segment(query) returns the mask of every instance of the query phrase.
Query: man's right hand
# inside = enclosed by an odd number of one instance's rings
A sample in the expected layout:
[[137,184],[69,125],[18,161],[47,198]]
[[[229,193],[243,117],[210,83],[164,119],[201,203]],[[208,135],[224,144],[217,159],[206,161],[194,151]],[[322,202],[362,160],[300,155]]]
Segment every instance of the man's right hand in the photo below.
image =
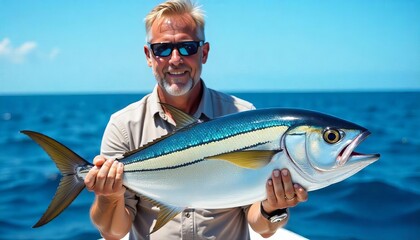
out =
[[111,198],[124,196],[125,188],[123,185],[123,173],[124,167],[122,163],[112,159],[107,159],[103,156],[99,155],[95,157],[93,162],[95,166],[90,170],[86,176],[84,181],[87,189],[93,192],[98,196],[111,197]]
[[125,206],[125,200],[124,198],[125,188],[122,183],[124,167],[122,163],[111,159],[107,159],[103,156],[96,156],[94,160],[94,166],[87,174],[84,181],[88,190],[94,192],[96,196],[90,212],[92,221],[99,230],[105,239],[120,239],[128,233],[131,227],[131,218],[129,213]]

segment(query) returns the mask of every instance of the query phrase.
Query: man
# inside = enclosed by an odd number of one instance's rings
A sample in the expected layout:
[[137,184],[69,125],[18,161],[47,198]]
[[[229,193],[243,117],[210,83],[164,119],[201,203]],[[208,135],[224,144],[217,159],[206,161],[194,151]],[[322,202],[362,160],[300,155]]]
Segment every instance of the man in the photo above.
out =
[[200,9],[187,0],[176,0],[163,3],[154,8],[145,19],[148,44],[144,47],[147,63],[152,69],[158,84],[152,93],[112,115],[104,134],[101,149],[101,155],[94,159],[95,166],[86,177],[85,182],[88,189],[95,192],[96,197],[91,209],[91,218],[105,239],[118,239],[130,232],[130,239],[249,239],[248,224],[265,238],[274,234],[278,228],[284,226],[288,220],[287,209],[307,200],[307,192],[300,186],[292,183],[289,173],[286,169],[273,171],[272,178],[266,183],[267,199],[248,206],[229,209],[189,209],[178,215],[159,230],[149,236],[150,230],[159,210],[150,203],[130,191],[126,191],[122,184],[123,164],[113,160],[128,151],[133,150],[164,135],[173,130],[175,124],[169,113],[162,108],[159,102],[167,103],[201,119],[209,119],[231,113],[254,109],[253,105],[243,100],[207,88],[201,78],[202,66],[207,61],[210,45],[205,40],[203,15]]

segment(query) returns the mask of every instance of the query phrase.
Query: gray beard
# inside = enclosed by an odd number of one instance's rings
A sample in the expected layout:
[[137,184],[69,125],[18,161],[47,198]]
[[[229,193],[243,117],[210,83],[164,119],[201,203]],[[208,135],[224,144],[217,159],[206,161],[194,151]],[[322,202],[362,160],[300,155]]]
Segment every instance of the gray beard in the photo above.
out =
[[172,96],[182,96],[186,94],[192,89],[194,85],[193,82],[195,82],[191,79],[189,79],[187,83],[180,88],[177,87],[172,85],[168,84],[168,82],[163,79],[160,79],[159,81],[159,85],[163,88],[165,92]]

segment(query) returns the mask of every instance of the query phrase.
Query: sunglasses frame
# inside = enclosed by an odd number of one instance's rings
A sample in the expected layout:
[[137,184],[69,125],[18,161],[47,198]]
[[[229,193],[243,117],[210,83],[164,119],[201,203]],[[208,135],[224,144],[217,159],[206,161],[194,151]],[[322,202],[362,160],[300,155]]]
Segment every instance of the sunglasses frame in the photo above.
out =
[[[204,39],[199,41],[188,41],[172,43],[171,42],[167,42],[153,43],[147,42],[148,46],[155,56],[160,57],[167,57],[171,55],[173,50],[176,48],[181,56],[190,56],[196,54],[198,51],[199,47],[203,46],[205,43]],[[197,51],[191,54],[181,54],[183,53],[179,50],[184,46],[181,45],[188,43],[192,43],[196,44],[197,48]],[[158,55],[155,53],[154,46],[159,45],[161,44],[165,44],[168,45],[170,50],[169,54],[164,56],[160,55]]]

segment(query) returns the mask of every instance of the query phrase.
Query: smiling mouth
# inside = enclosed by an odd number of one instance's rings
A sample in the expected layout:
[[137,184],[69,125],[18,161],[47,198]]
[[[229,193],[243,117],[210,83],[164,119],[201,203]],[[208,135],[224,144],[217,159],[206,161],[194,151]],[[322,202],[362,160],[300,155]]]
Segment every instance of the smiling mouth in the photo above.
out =
[[172,71],[168,72],[169,75],[174,76],[181,76],[187,73],[185,72],[187,71]]
[[337,164],[338,166],[342,166],[346,164],[350,159],[359,161],[376,161],[381,156],[378,154],[365,154],[359,153],[354,151],[356,147],[368,137],[371,133],[368,131],[364,131],[358,136],[347,146],[342,150],[337,158]]

